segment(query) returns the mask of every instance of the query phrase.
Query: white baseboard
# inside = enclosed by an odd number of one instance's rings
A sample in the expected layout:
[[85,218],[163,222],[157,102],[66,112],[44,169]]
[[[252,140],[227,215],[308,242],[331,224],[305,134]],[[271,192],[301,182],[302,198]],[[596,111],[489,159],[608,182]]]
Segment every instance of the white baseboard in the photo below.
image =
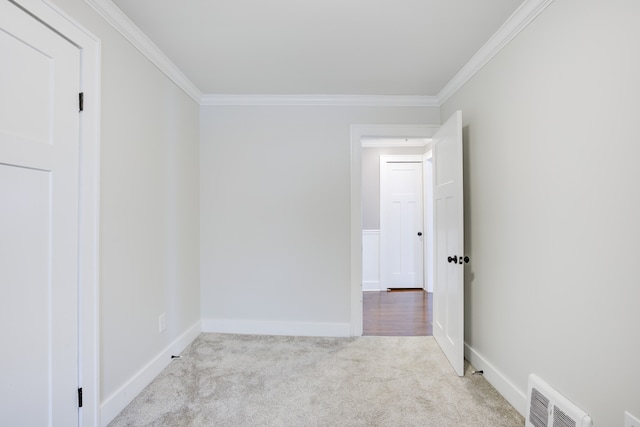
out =
[[163,350],[119,389],[102,402],[100,414],[100,423],[102,427],[106,426],[168,365],[171,361],[171,355],[177,354],[181,353],[184,349],[196,339],[201,332],[201,322],[198,321],[184,333]]
[[298,322],[268,321],[241,319],[202,319],[202,332],[230,333],[245,334],[270,335],[311,336],[346,337],[351,335],[351,327],[350,323],[340,323]]
[[474,349],[465,344],[465,358],[478,370],[483,370],[483,376],[522,416],[526,416],[527,406],[527,400],[526,393],[520,389],[509,379],[501,372],[497,369],[484,357]]

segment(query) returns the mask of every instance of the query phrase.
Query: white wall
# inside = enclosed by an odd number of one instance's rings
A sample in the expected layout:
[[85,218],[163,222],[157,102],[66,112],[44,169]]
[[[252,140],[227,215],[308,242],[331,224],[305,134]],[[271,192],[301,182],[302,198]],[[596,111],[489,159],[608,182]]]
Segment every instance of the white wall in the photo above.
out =
[[201,268],[203,329],[248,332],[349,335],[350,311],[350,124],[423,124],[440,122],[438,108],[285,107],[210,107],[201,110]]
[[463,110],[465,150],[466,253],[472,258],[466,273],[466,343],[522,392],[526,391],[527,374],[535,372],[592,415],[596,426],[622,426],[625,408],[640,417],[640,371],[637,367],[640,353],[640,269],[638,245],[640,238],[640,145],[638,141],[640,133],[640,2],[627,0],[600,1],[556,0],[494,59],[442,107],[443,120],[459,109]]
[[[199,220],[198,135],[199,106],[176,86],[83,2],[75,0],[56,0],[56,4],[102,41],[101,165],[100,250],[101,391],[104,414],[110,414],[135,396],[141,383],[129,384],[145,372],[144,368],[199,321]],[[167,330],[161,334],[158,330],[158,315],[166,312]]]

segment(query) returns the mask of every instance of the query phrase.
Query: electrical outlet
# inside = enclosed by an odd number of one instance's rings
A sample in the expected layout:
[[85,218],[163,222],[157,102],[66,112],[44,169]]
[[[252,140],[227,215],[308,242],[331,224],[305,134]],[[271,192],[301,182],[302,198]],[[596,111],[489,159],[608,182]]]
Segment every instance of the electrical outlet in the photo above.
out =
[[625,427],[640,427],[640,420],[637,418],[633,416],[628,412],[625,412]]
[[[165,313],[161,313],[158,319],[159,323],[159,331],[160,333],[164,331],[166,328],[166,315]],[[639,425],[638,427],[640,427]]]

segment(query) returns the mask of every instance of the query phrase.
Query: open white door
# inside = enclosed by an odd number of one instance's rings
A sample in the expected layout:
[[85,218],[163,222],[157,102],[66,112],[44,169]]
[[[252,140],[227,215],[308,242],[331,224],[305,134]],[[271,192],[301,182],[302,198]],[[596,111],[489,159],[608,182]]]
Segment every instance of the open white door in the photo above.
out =
[[462,130],[462,113],[458,111],[445,122],[433,137],[434,222],[435,226],[434,273],[433,335],[459,376],[464,376],[464,242],[463,191]]

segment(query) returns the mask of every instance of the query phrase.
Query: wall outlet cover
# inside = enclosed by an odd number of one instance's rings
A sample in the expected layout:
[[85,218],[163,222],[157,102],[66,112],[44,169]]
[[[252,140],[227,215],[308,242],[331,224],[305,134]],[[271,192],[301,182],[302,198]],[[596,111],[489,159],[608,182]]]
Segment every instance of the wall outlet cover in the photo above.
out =
[[159,316],[158,320],[159,322],[159,331],[160,333],[164,331],[166,328],[166,315],[167,314],[163,313]]

